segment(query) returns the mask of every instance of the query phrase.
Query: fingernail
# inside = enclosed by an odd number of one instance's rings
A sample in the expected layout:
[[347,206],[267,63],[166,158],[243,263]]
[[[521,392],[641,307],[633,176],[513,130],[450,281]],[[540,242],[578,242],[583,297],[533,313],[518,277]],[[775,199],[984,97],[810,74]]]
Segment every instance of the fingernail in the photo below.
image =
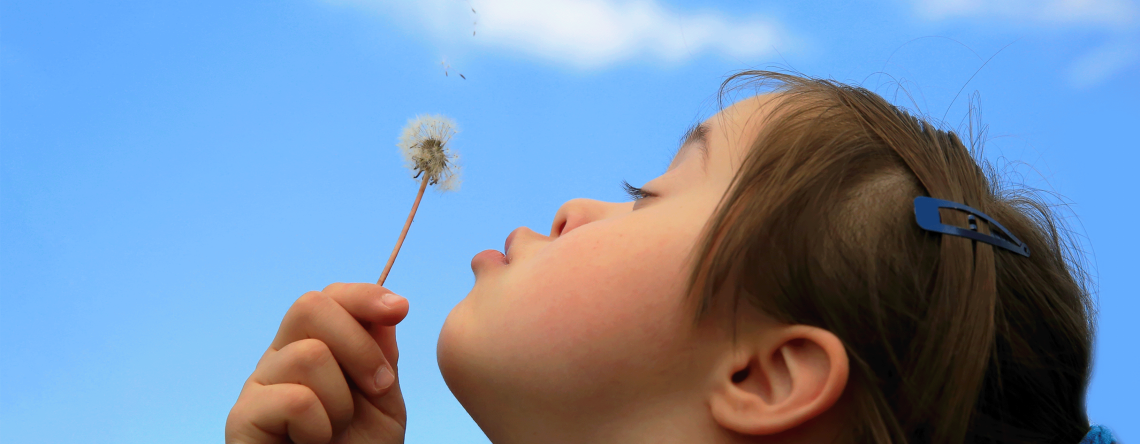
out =
[[383,390],[389,387],[394,381],[395,377],[385,364],[378,370],[375,375],[375,379],[377,390]]
[[387,293],[382,296],[381,302],[387,306],[393,306],[400,301],[405,299],[393,293]]

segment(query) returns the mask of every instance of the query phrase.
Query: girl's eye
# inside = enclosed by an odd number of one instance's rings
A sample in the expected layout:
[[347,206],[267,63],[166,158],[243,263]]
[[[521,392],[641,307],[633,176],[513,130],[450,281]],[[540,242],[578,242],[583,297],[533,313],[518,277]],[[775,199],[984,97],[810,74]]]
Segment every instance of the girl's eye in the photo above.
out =
[[640,188],[632,186],[624,180],[622,180],[622,186],[627,194],[629,195],[632,200],[637,201],[646,197],[651,197],[655,196],[653,193],[645,191]]

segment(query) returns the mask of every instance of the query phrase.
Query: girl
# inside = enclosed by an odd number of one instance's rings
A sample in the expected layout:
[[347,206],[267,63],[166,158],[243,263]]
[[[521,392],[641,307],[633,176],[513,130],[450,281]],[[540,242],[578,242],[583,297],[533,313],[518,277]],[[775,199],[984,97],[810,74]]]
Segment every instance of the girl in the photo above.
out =
[[[451,391],[493,443],[1077,443],[1109,437],[1105,429],[1090,428],[1084,406],[1094,326],[1085,277],[1046,206],[1028,196],[995,189],[998,179],[979,165],[957,136],[910,116],[869,91],[829,81],[752,70],[732,76],[721,88],[748,78],[779,82],[773,92],[742,100],[690,130],[667,171],[639,189],[625,184],[634,201],[621,204],[574,198],[557,210],[549,236],[520,227],[507,237],[504,254],[490,249],[473,257],[474,289],[448,315],[436,346],[439,368]],[[227,443],[402,443],[407,414],[397,380],[395,326],[409,310],[406,300],[372,284],[333,284],[321,291],[305,293],[288,311],[274,340],[242,390],[225,426]]]

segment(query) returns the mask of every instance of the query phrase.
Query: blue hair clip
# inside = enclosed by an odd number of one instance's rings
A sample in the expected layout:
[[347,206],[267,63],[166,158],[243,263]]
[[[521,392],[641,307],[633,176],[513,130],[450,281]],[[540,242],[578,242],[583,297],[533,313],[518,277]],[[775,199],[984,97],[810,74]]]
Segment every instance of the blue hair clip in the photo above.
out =
[[[914,199],[915,214],[918,225],[922,228],[929,231],[963,237],[986,243],[1012,251],[1025,257],[1029,257],[1029,250],[1027,246],[1009,232],[1006,228],[983,213],[971,207],[955,202],[923,196],[919,196]],[[969,230],[955,226],[943,224],[939,212],[939,208],[950,208],[969,213],[968,218]],[[987,235],[977,232],[977,219],[984,220],[989,225],[992,235]],[[997,237],[998,233],[1004,237]]]
[[1108,428],[1101,425],[1092,425],[1089,431],[1079,444],[1113,444],[1118,443],[1115,437]]

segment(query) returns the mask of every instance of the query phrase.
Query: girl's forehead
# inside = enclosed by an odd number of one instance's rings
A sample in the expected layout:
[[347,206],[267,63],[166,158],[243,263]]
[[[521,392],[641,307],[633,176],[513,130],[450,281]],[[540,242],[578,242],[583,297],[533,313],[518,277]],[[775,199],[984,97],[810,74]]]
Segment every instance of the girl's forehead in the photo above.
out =
[[705,121],[708,130],[707,141],[711,168],[715,164],[734,170],[751,146],[754,139],[758,136],[763,123],[768,120],[768,113],[779,97],[780,93],[766,93],[740,100]]
[[781,93],[766,93],[749,97],[736,102],[707,120],[706,124],[712,127],[729,127],[738,130],[758,126],[767,114],[772,105],[781,97]]

